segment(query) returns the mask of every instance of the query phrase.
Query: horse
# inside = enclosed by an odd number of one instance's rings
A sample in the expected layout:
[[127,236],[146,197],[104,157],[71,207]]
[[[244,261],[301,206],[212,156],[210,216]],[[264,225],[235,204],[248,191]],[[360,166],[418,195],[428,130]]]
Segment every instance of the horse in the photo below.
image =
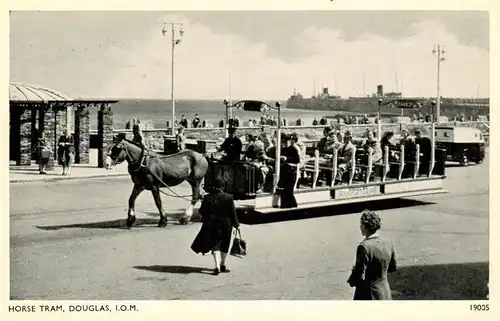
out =
[[190,185],[192,190],[192,197],[190,203],[186,209],[184,215],[180,220],[180,224],[187,224],[191,219],[194,205],[202,198],[200,190],[202,181],[206,174],[208,169],[208,160],[201,154],[192,150],[185,150],[166,156],[158,156],[157,154],[146,149],[143,145],[127,139],[122,135],[118,135],[113,139],[113,143],[108,152],[105,163],[105,169],[110,170],[116,165],[126,160],[128,163],[128,171],[134,184],[133,189],[128,202],[128,209],[127,226],[131,227],[135,221],[135,200],[144,189],[151,191],[157,208],[160,214],[160,219],[158,223],[158,227],[163,227],[167,225],[167,219],[162,208],[162,203],[160,195],[160,188],[177,186],[186,180]]

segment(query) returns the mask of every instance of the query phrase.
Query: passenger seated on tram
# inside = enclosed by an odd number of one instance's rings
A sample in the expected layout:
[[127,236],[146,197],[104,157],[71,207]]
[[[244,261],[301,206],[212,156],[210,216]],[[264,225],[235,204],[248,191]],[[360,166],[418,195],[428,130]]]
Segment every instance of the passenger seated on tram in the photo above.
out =
[[400,149],[396,145],[394,139],[394,132],[390,131],[385,133],[381,139],[381,143],[382,153],[383,158],[382,163],[385,159],[385,146],[389,147],[388,152],[389,157],[388,158],[390,164],[389,167],[389,171],[387,174],[388,177],[393,177],[397,174],[398,165],[394,163],[399,162],[400,158],[399,154],[396,152]]
[[388,146],[389,152],[389,162],[392,162],[399,161],[399,156],[396,151],[397,146],[396,145],[394,141],[394,132],[390,131],[385,133],[381,139],[380,146],[381,144],[382,154],[384,158],[385,156],[385,147]]
[[[329,131],[325,141],[323,145],[319,148],[319,152],[323,155],[323,160],[319,165],[324,166],[330,168],[332,163],[332,158],[335,150],[339,150],[343,145],[339,140],[338,142],[339,132]],[[320,180],[324,180],[327,185],[331,185],[331,172],[328,170],[320,170]]]
[[[369,148],[371,147],[372,151],[371,150],[372,160],[372,164],[378,164],[382,162],[382,152],[381,145],[379,141],[375,139],[373,131],[370,130],[367,134],[367,136],[368,136],[363,145],[363,149],[366,153],[368,153]],[[368,154],[367,154],[366,155],[366,161],[364,161],[364,164],[368,164]]]
[[306,151],[306,147],[304,143],[303,142],[299,140],[299,138],[298,134],[294,132],[294,133],[291,134],[290,138],[291,146],[295,148],[296,148],[299,153],[300,159],[300,165],[303,165],[305,162]]
[[330,133],[333,132],[333,128],[330,126],[328,126],[324,128],[323,132],[323,136],[319,141],[317,147],[320,153],[324,153],[323,151],[327,150],[327,147],[329,139]]
[[267,175],[269,172],[269,168],[266,166],[265,161],[264,145],[258,138],[252,135],[248,135],[249,140],[249,144],[245,153],[245,158],[247,161],[258,169],[260,174],[257,178],[257,192],[261,192],[264,184],[266,180]]
[[264,133],[262,137],[262,141],[264,145],[264,151],[266,154],[269,149],[274,146],[274,142],[270,134],[266,132],[267,133]]
[[400,146],[404,146],[404,157],[405,165],[403,171],[402,177],[409,177],[413,175],[414,165],[413,163],[415,159],[415,152],[416,148],[415,141],[410,135],[408,130],[404,129],[401,132]]
[[430,156],[432,148],[432,144],[431,140],[427,137],[423,136],[422,132],[419,129],[415,130],[415,145],[419,144],[420,152],[420,156],[419,163],[420,161],[419,172],[421,174],[428,174],[429,170]]
[[352,162],[352,158],[356,153],[356,146],[353,144],[352,139],[353,138],[350,132],[348,130],[344,136],[344,145],[339,149],[338,154],[338,170],[335,184],[342,183],[345,172],[351,168]]
[[227,154],[222,158],[227,161],[240,161],[241,159],[242,147],[242,143],[240,139],[236,135],[236,127],[228,127],[228,133],[229,135],[218,149],[219,151],[223,151]]
[[342,148],[342,144],[339,140],[338,142],[339,133],[332,130],[330,130],[322,145],[318,147],[320,154],[333,155],[334,150],[338,150],[341,146]]

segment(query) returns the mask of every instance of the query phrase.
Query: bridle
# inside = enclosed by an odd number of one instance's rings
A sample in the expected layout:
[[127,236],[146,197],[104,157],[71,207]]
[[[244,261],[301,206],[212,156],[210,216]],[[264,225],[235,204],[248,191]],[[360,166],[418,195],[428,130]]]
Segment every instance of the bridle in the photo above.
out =
[[120,149],[126,153],[126,157],[125,158],[127,162],[131,165],[136,165],[137,167],[134,171],[138,171],[142,168],[146,168],[147,164],[144,163],[148,160],[149,160],[148,154],[145,148],[141,146],[141,153],[138,162],[134,162],[132,156],[129,151],[127,147],[123,144],[123,140],[118,143],[114,144],[108,151],[107,156],[111,159],[113,167],[122,162],[117,162],[117,157],[118,159],[119,153],[114,159],[111,152],[114,146]]

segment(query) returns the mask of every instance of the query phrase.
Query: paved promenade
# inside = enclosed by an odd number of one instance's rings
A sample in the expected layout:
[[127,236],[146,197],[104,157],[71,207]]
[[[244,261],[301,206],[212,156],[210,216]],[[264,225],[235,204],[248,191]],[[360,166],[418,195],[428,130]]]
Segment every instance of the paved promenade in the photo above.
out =
[[[125,225],[127,203],[132,187],[129,177],[107,177],[85,181],[69,180],[10,185],[10,295],[12,299],[135,299],[151,300],[194,299],[265,299],[333,299],[350,300],[354,291],[345,283],[355,258],[355,247],[362,238],[359,231],[359,212],[366,207],[374,209],[381,215],[383,222],[381,233],[394,240],[400,269],[389,277],[395,299],[485,299],[488,292],[489,262],[489,162],[487,157],[483,164],[466,167],[449,167],[446,182],[449,194],[419,197],[412,200],[372,203],[330,208],[293,215],[276,215],[257,218],[242,218],[242,235],[249,245],[249,255],[243,259],[229,258],[228,265],[233,272],[216,276],[209,275],[213,260],[210,256],[195,255],[189,247],[200,226],[198,222],[184,226],[176,224],[175,218],[186,205],[187,201],[162,195],[163,205],[170,219],[167,228],[157,229],[158,215],[151,193],[143,192],[137,200],[137,226],[128,230]],[[190,193],[186,183],[173,189],[181,195]]]
[[97,165],[75,164],[71,167],[71,174],[67,176],[62,176],[62,167],[58,165],[55,165],[53,170],[47,172],[47,175],[40,175],[39,172],[38,165],[33,162],[32,166],[20,166],[10,165],[9,170],[9,183],[24,183],[46,181],[69,180],[91,178],[101,178],[119,176],[127,176],[128,174],[126,164],[121,164],[117,166],[112,170],[107,170],[103,168],[98,168]]

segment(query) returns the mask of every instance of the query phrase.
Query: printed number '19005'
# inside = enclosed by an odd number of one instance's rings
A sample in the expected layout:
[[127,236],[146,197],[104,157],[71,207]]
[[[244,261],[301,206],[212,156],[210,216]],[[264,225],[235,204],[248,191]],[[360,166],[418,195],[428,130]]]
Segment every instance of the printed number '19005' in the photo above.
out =
[[473,311],[489,311],[489,304],[471,304],[470,306],[470,310]]

